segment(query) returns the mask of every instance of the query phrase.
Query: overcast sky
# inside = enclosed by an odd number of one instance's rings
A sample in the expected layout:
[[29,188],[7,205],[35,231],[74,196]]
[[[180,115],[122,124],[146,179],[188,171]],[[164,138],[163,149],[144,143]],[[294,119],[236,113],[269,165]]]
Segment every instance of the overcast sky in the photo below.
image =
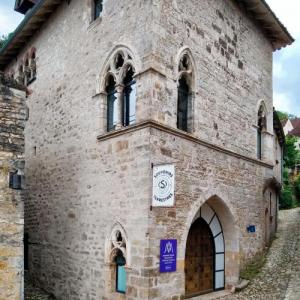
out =
[[[299,16],[300,10],[300,0],[266,0],[270,6],[292,35],[297,41],[292,45],[274,53],[274,105],[276,109],[300,116],[300,20]],[[9,33],[15,29],[22,19],[22,15],[13,11],[15,0],[0,0],[0,35]]]

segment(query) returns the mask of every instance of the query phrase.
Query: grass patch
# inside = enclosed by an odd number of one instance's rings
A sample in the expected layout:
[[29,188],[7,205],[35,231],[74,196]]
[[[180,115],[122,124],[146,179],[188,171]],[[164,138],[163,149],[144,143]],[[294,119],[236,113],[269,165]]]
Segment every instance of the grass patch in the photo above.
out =
[[241,272],[240,277],[247,280],[253,280],[260,272],[263,266],[265,265],[266,261],[266,251],[264,254],[258,255],[252,259],[252,260]]

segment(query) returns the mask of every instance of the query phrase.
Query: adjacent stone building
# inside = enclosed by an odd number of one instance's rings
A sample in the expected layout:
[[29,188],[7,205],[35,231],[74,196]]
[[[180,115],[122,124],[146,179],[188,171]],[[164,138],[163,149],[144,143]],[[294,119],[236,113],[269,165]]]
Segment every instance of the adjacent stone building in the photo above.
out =
[[24,170],[24,130],[27,113],[25,103],[25,98],[26,94],[24,88],[12,80],[7,80],[0,72],[0,300],[16,300],[23,299],[23,243],[24,221],[24,198],[21,189],[21,181]]
[[[29,272],[34,281],[59,299],[140,299],[175,300],[230,288],[239,282],[239,273],[242,267],[257,254],[262,252],[275,230],[281,178],[282,130],[274,129],[272,93],[272,52],[293,42],[292,38],[264,1],[207,0],[203,1],[161,0],[141,1],[41,0],[34,4],[24,0],[17,2],[16,10],[28,12],[13,36],[0,52],[0,67],[10,76],[27,85],[29,116],[25,132],[26,184],[25,229],[28,234]],[[159,248],[165,240],[168,246],[164,250],[177,249],[176,270],[165,272],[161,269],[163,250]],[[153,190],[158,187],[162,192],[167,186],[175,204],[165,207],[153,206]],[[153,169],[166,164],[175,174],[164,169],[160,175],[167,175],[153,187]]]

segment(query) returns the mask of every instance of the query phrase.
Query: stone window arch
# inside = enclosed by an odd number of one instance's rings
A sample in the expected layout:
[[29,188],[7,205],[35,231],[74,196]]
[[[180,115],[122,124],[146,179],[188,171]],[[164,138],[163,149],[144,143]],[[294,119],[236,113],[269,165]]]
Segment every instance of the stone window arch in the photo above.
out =
[[195,82],[195,73],[194,62],[189,49],[185,48],[181,53],[179,57],[177,69],[177,128],[184,131],[189,132],[193,132],[193,116],[194,112],[193,110]]
[[108,272],[109,279],[108,281],[109,291],[112,293],[126,293],[127,285],[127,273],[129,262],[129,256],[128,254],[129,250],[129,246],[127,236],[124,229],[121,225],[117,223],[113,228],[111,232],[110,236],[107,242],[106,251],[106,262],[109,267]]
[[257,114],[257,158],[261,160],[263,157],[265,145],[265,134],[267,131],[267,111],[263,101],[262,103],[261,101]]
[[[99,93],[102,94],[102,103],[105,111],[103,115],[106,119],[106,125],[107,131],[117,130],[118,129],[135,124],[136,120],[136,108],[137,92],[135,75],[137,74],[135,64],[132,53],[126,47],[121,47],[114,51],[108,60],[105,67],[103,76],[105,79],[105,86],[101,88],[104,91]],[[112,84],[112,78],[114,81],[114,87]],[[114,105],[112,110],[112,101]]]

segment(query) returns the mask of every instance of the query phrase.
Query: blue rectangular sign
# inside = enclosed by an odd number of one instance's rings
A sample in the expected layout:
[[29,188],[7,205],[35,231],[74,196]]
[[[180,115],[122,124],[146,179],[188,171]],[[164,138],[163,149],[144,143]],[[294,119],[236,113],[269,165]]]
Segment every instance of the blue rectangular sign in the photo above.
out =
[[250,233],[255,233],[256,231],[256,226],[254,225],[250,225],[247,227],[247,231]]
[[160,243],[160,272],[163,273],[170,272],[174,272],[176,271],[177,253],[177,240],[161,240]]

